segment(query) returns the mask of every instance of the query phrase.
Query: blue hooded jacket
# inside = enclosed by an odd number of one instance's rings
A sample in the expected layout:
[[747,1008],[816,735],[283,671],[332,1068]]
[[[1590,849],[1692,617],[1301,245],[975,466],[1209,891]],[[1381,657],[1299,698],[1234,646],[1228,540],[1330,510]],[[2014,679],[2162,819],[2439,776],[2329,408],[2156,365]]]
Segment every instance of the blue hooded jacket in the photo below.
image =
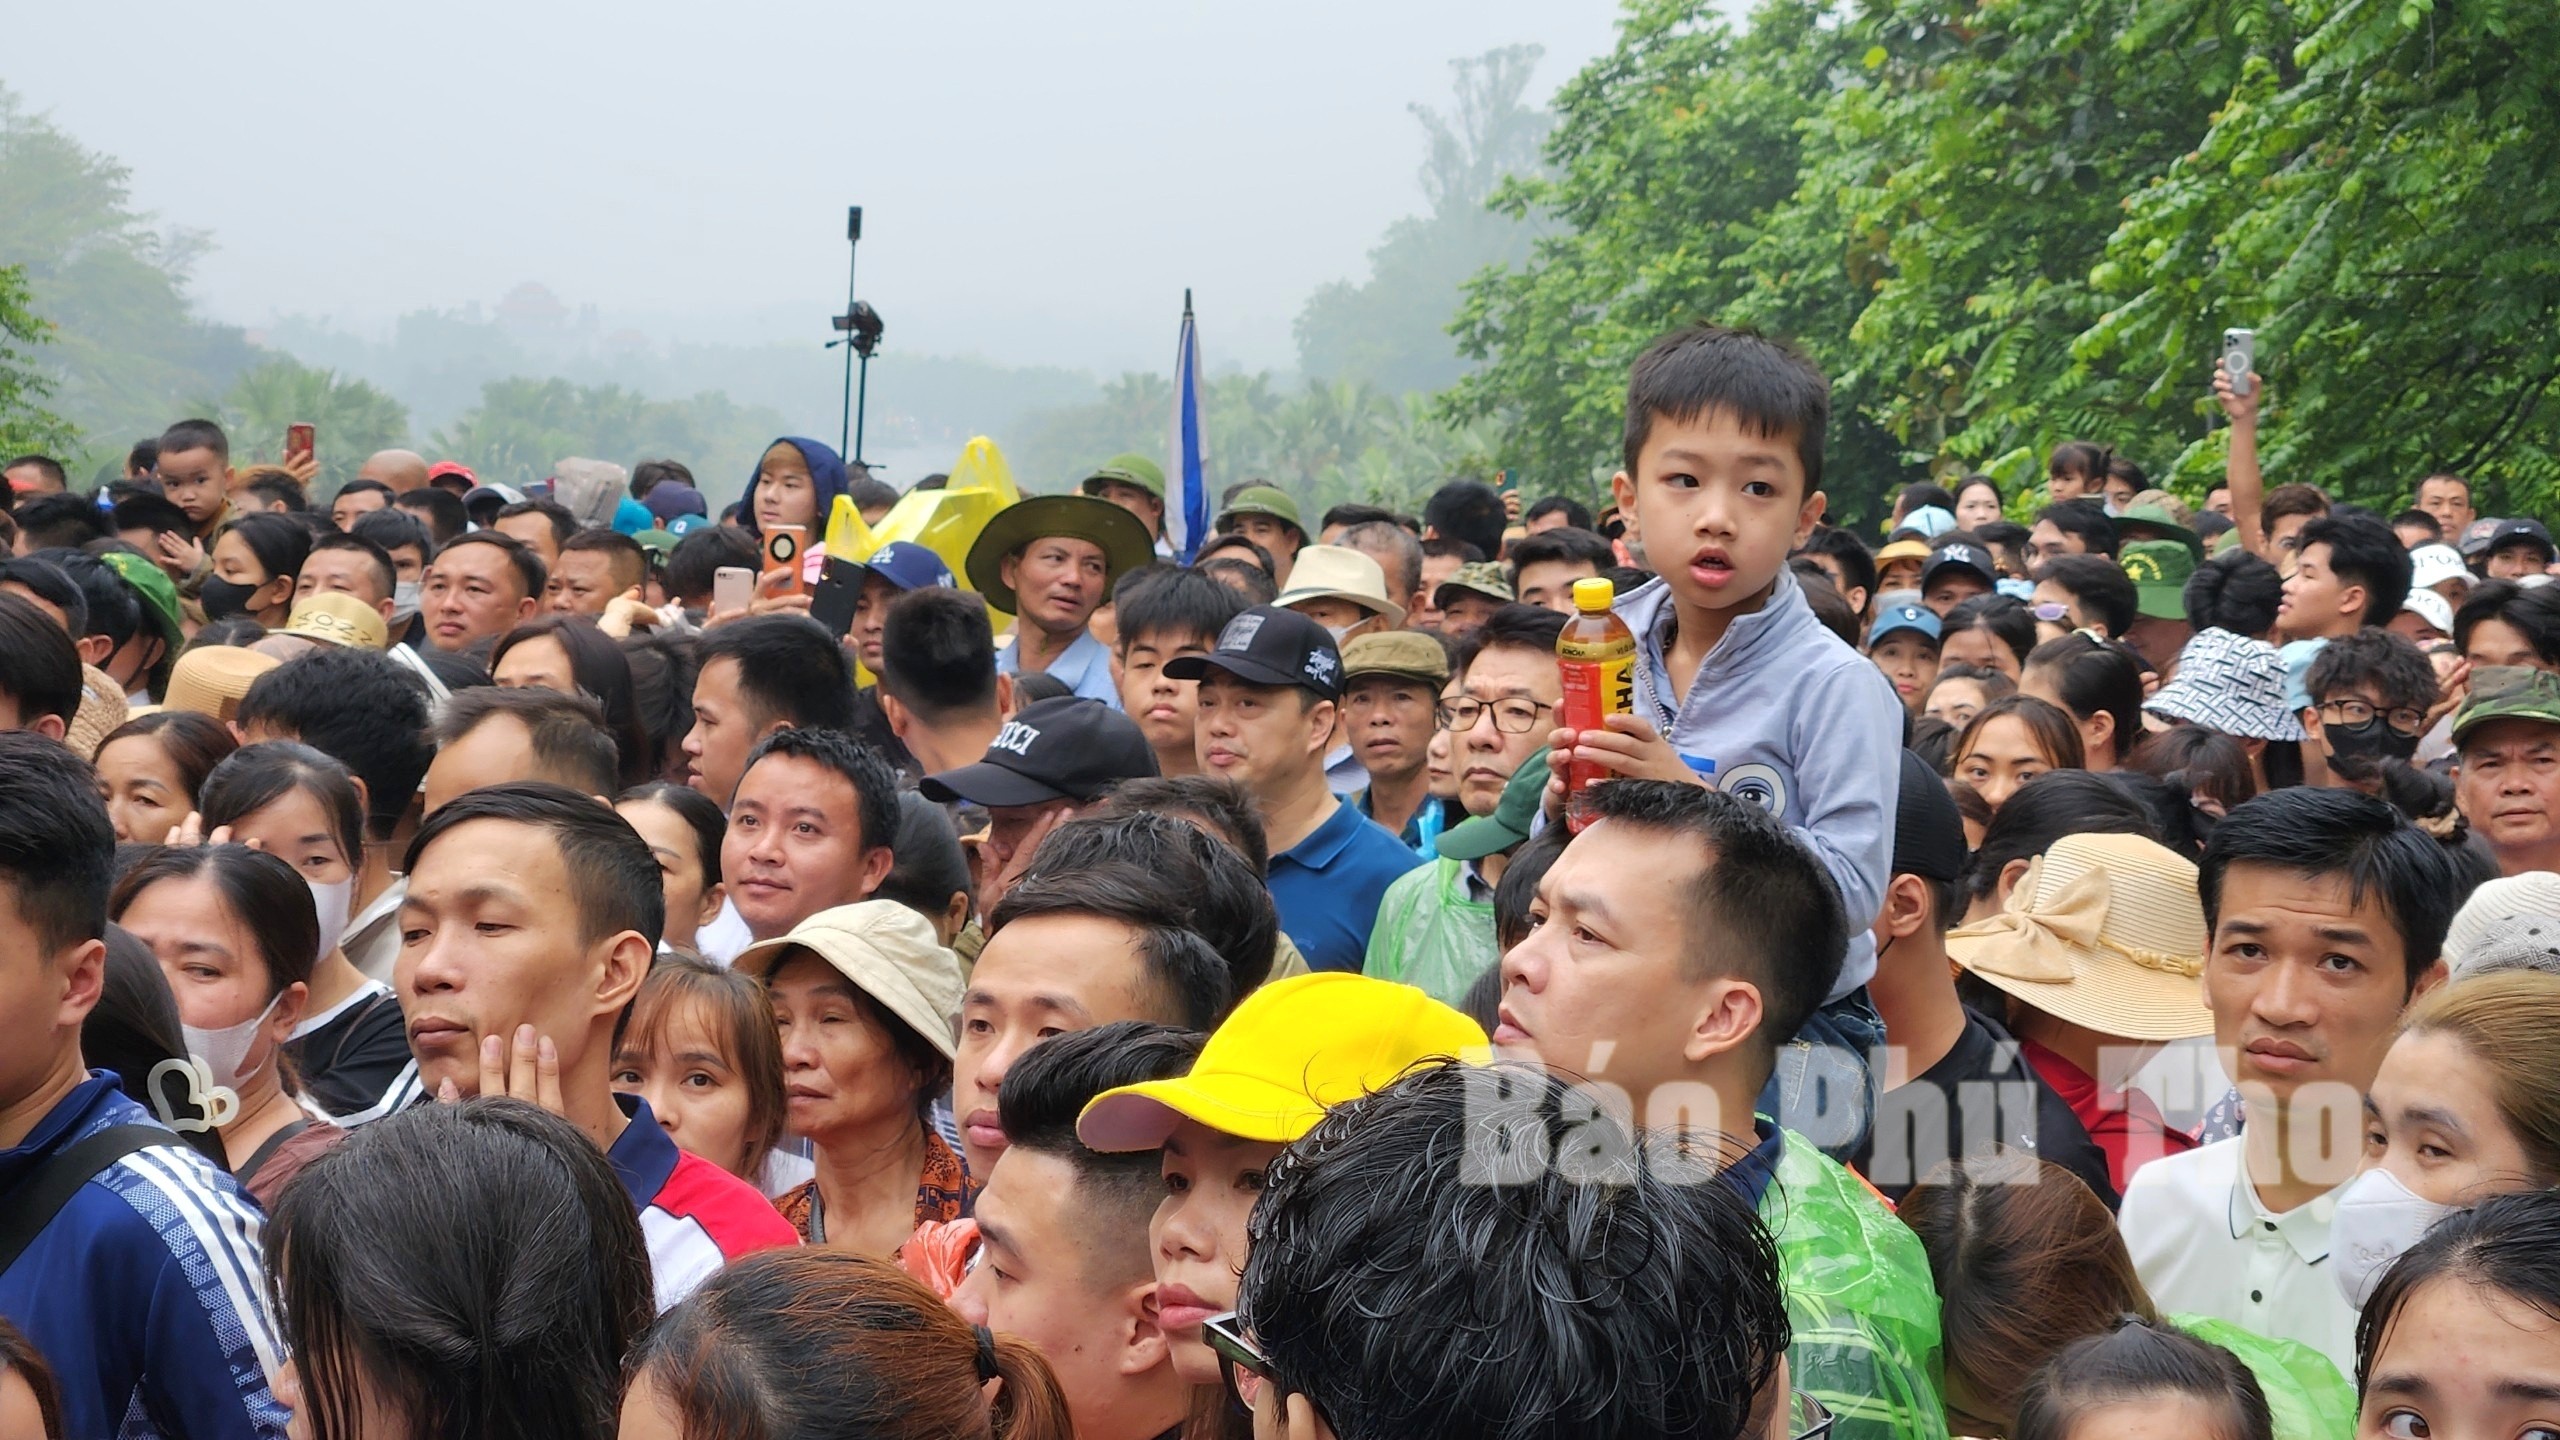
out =
[[843,460],[833,448],[813,439],[784,435],[759,451],[757,466],[752,472],[740,502],[739,526],[760,540],[762,536],[755,519],[756,490],[760,480],[762,455],[770,451],[773,444],[790,444],[801,452],[811,474],[817,497],[817,506],[812,524],[812,542],[821,539],[836,498],[847,493],[847,474]]

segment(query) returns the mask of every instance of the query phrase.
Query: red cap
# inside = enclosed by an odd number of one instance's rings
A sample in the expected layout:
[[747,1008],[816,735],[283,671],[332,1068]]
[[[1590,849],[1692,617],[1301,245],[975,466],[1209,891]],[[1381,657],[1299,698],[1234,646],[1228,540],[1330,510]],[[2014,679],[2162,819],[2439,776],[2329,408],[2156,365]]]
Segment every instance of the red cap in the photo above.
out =
[[428,476],[431,481],[450,476],[457,476],[475,485],[478,483],[476,475],[470,468],[458,462],[448,460],[435,463],[428,468]]

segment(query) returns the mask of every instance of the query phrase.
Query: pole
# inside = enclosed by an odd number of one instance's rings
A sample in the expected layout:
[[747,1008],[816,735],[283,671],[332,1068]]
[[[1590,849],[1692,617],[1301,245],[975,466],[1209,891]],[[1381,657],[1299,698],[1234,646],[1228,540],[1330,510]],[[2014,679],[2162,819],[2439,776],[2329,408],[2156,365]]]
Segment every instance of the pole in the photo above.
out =
[[[855,280],[862,215],[861,206],[852,206],[848,213],[848,239],[849,243],[847,316],[852,316],[855,300]],[[840,424],[839,455],[845,454],[847,439],[852,427],[855,357],[848,342],[844,381],[844,413]],[[867,392],[867,355],[863,360],[865,388]],[[850,341],[852,334],[848,331],[846,339]]]
[[870,354],[866,351],[861,354],[859,363],[860,379],[860,398],[855,409],[856,425],[853,434],[852,464],[864,464],[862,453],[865,422],[867,418],[867,376]]

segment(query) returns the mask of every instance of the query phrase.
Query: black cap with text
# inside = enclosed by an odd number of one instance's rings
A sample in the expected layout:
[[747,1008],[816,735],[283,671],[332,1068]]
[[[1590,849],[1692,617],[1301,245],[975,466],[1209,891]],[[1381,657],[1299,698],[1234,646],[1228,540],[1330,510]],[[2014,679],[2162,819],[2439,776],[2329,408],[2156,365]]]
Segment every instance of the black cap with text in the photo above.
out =
[[1272,606],[1257,606],[1238,615],[1227,624],[1210,654],[1180,656],[1165,663],[1161,672],[1169,678],[1198,680],[1214,669],[1252,684],[1304,688],[1324,700],[1339,700],[1343,690],[1343,668],[1339,649],[1331,634],[1320,623],[1299,612]]
[[963,799],[989,808],[1037,805],[1063,800],[1084,803],[1099,799],[1122,781],[1159,775],[1155,753],[1135,721],[1098,700],[1069,696],[1034,702],[1009,719],[994,738],[981,761],[920,780],[918,790],[940,804]]

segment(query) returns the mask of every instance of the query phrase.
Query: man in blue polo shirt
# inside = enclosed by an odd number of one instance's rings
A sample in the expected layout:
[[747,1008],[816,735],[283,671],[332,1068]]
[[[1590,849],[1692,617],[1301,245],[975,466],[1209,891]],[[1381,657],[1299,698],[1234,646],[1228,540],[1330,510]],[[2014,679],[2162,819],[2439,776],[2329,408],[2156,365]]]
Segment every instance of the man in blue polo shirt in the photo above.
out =
[[1180,656],[1164,665],[1167,677],[1199,680],[1196,747],[1205,773],[1242,783],[1255,797],[1270,849],[1268,882],[1283,930],[1316,970],[1359,971],[1382,897],[1393,880],[1422,863],[1418,854],[1333,794],[1323,768],[1342,693],[1344,668],[1335,641],[1321,624],[1294,611],[1266,605],[1245,611],[1224,628],[1212,653]]
[[994,608],[1016,616],[1014,641],[997,652],[998,673],[1044,672],[1069,686],[1073,694],[1121,708],[1109,647],[1091,634],[1090,623],[1123,573],[1153,560],[1152,540],[1139,518],[1115,503],[1080,495],[1046,495],[1027,498],[996,514],[972,545],[965,568],[970,582]]

